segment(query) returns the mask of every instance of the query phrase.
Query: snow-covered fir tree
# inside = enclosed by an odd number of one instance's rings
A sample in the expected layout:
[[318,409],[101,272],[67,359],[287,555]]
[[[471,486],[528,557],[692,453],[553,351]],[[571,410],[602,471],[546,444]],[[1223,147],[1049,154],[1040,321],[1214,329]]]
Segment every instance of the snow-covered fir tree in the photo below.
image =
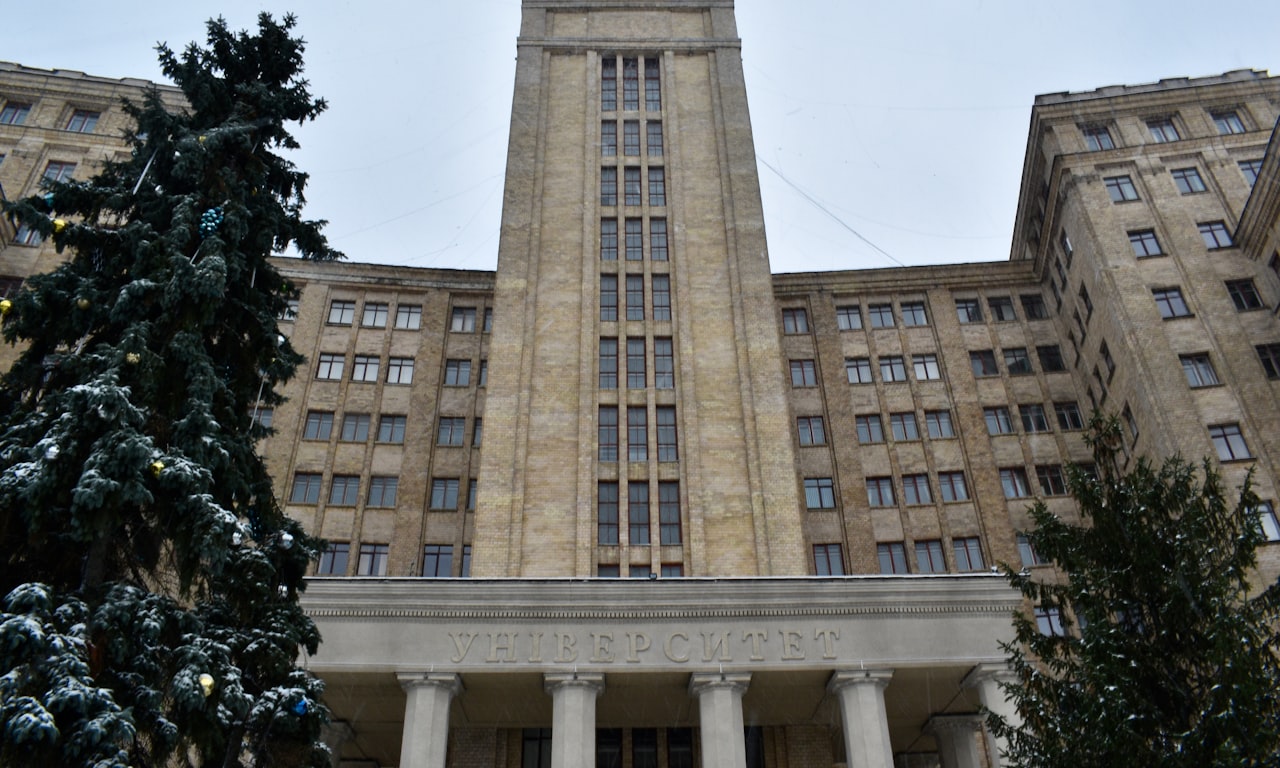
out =
[[281,512],[256,444],[265,434],[254,413],[279,401],[278,389],[302,361],[276,327],[294,290],[267,259],[291,246],[306,259],[337,259],[315,222],[301,218],[305,177],[281,153],[297,146],[286,126],[312,120],[326,107],[302,80],[303,41],[293,35],[294,18],[263,15],[255,32],[234,32],[222,19],[208,23],[207,45],[158,49],[163,71],[185,94],[186,109],[168,112],[155,91],[126,108],[137,124],[128,137],[133,155],[86,182],[49,182],[39,195],[4,206],[8,217],[50,238],[67,261],[52,273],[33,277],[3,310],[3,338],[26,349],[0,383],[0,616],[0,764],[53,766],[322,765],[328,759],[318,736],[328,714],[319,702],[321,684],[297,667],[301,648],[314,653],[319,634],[296,600],[317,543]]

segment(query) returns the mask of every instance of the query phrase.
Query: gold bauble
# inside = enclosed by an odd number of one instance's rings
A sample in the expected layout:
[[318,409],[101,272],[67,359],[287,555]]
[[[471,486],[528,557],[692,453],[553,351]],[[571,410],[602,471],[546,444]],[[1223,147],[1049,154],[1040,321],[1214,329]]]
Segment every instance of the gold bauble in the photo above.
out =
[[62,219],[55,219],[53,222],[53,229],[55,233],[60,233],[67,226],[67,222]]
[[8,299],[0,300],[0,315],[7,314],[11,310],[12,306],[12,302]]
[[77,300],[77,307],[82,310],[86,310],[90,307],[91,303],[89,299],[84,297],[82,297]]
[[212,693],[214,686],[214,679],[209,673],[202,673],[198,679],[199,682],[203,691],[204,696],[208,697]]
[[155,460],[150,466],[151,469],[154,476],[159,477],[165,468],[165,464],[159,460]]
[[132,365],[137,365],[140,361],[140,355],[135,352],[130,352],[126,354],[125,359],[126,363]]

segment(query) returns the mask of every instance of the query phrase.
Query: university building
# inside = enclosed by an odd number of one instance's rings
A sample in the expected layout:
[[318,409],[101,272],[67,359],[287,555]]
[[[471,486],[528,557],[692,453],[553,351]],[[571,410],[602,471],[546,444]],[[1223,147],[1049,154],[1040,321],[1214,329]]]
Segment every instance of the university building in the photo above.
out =
[[[1275,514],[1280,463],[1280,80],[1254,70],[1036,97],[1008,262],[771,275],[737,32],[730,0],[523,0],[497,272],[279,260],[302,296],[280,328],[308,359],[280,408],[255,414],[276,431],[262,446],[288,511],[331,543],[303,597],[325,640],[307,666],[326,681],[336,765],[481,768],[998,767],[1000,745],[983,729],[980,708],[1009,712],[998,685],[1018,597],[992,567],[1007,562],[1052,574],[1021,537],[1033,501],[1076,520],[1064,467],[1089,460],[1081,430],[1094,409],[1120,417],[1129,456],[1216,456],[1231,487],[1252,471],[1268,539],[1280,540]],[[11,199],[35,192],[45,174],[85,178],[122,147],[120,98],[148,85],[0,63],[0,184]],[[22,277],[57,264],[51,247],[0,223],[0,291],[20,290]],[[1263,577],[1280,572],[1280,545],[1261,551]],[[1041,628],[1055,632],[1060,616],[1041,611]]]

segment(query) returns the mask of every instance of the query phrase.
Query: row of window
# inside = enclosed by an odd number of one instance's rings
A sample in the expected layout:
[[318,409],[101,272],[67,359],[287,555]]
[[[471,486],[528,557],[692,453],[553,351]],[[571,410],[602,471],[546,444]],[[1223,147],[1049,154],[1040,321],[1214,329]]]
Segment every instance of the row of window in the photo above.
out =
[[[101,116],[101,112],[83,109],[73,109],[63,125],[63,130],[78,133],[93,133]],[[34,104],[9,101],[0,110],[0,125],[23,126]]]
[[[645,249],[643,219],[636,217],[624,218],[624,256],[627,261],[643,261],[645,256]],[[665,218],[653,217],[649,219],[649,258],[653,261],[669,261],[669,252],[667,222]],[[600,229],[600,257],[602,261],[616,261],[619,255],[618,222],[617,218],[606,218],[601,220]]]
[[[1245,133],[1246,127],[1238,112],[1234,109],[1210,110],[1209,115],[1219,135],[1229,135]],[[1080,128],[1089,151],[1102,151],[1116,149],[1116,144],[1107,125],[1091,124]],[[1157,143],[1166,143],[1181,140],[1181,135],[1171,117],[1158,117],[1147,120],[1146,124],[1153,141]]]
[[[627,566],[626,578],[639,579],[649,579],[658,578],[650,563],[640,564],[632,563]],[[663,578],[676,578],[684,576],[683,563],[661,563],[659,572]],[[597,577],[604,578],[620,578],[623,576],[620,564],[599,564],[597,568]]]
[[[942,379],[940,363],[936,353],[911,355],[911,368],[917,381],[932,381]],[[877,358],[881,381],[887,383],[908,381],[906,358],[901,355],[886,355]],[[788,361],[792,387],[815,387],[818,383],[815,360],[808,359]],[[1001,353],[1009,375],[1027,375],[1035,373],[1027,348],[1007,348]],[[845,358],[846,377],[849,383],[858,384],[874,383],[872,358],[867,357]],[[976,377],[990,377],[1000,375],[994,350],[976,350],[970,352],[971,367]],[[1044,372],[1065,371],[1065,364],[1058,345],[1043,345],[1036,348]]]
[[[357,506],[360,502],[361,477],[357,475],[347,475],[335,474],[331,479],[327,504],[331,506]],[[363,501],[366,507],[389,508],[395,506],[398,492],[398,478],[393,476],[372,476]],[[319,503],[323,479],[321,473],[309,472],[295,472],[288,503],[310,505]],[[429,509],[439,511],[457,511],[461,482],[459,478],[432,478]],[[477,491],[476,479],[470,479],[467,488],[466,511],[474,511]]]
[[[338,439],[343,442],[366,442],[370,435],[372,419],[369,413],[345,413],[342,418]],[[332,437],[335,415],[332,411],[309,410],[306,416],[303,432],[303,439],[308,440],[328,441]],[[376,434],[377,442],[391,444],[404,444],[407,419],[405,415],[381,414],[378,420],[378,426]]]
[[[622,109],[626,111],[635,111],[640,109],[641,80],[640,73],[641,59],[637,57],[626,57],[606,56],[601,59],[601,111],[606,112],[618,111],[618,69],[622,70]],[[651,112],[661,111],[661,90],[658,57],[643,57],[643,86],[645,110]]]
[[[916,506],[934,504],[937,500],[945,503],[969,501],[970,495],[964,471],[939,471],[936,482],[938,494],[936,501],[928,473],[903,474],[897,486],[891,476],[868,477],[864,479],[869,506],[873,508],[895,507],[900,505],[896,487],[901,487],[901,505]],[[803,480],[806,510],[836,509],[833,477],[810,477]],[[1059,496],[1068,493],[1063,466],[1059,464],[1036,465],[1036,476],[1042,496]],[[1006,498],[1025,498],[1031,495],[1027,472],[1021,467],[1000,468],[1001,483]]]
[[[660,751],[659,738],[660,730],[655,728],[630,728],[631,754],[629,765],[633,768],[658,768]],[[603,728],[596,731],[596,753],[595,768],[624,768],[623,728]],[[693,768],[693,731],[688,728],[668,728],[663,731],[666,743],[666,768]],[[550,762],[535,763],[526,761],[521,768],[550,768]],[[757,768],[753,765],[746,768]]]
[[[958,320],[963,324],[979,323],[985,321],[981,300],[977,298],[957,298],[955,302]],[[999,322],[1013,321],[1017,319],[1013,301],[1010,296],[993,296],[986,298],[991,320]],[[1041,320],[1050,317],[1041,294],[1022,294],[1019,299],[1027,320]]]
[[[1245,278],[1224,281],[1228,295],[1237,311],[1248,311],[1264,309],[1265,305],[1253,279]],[[1168,319],[1193,316],[1179,286],[1152,289],[1153,298],[1163,319]]]
[[[627,120],[622,122],[623,127],[622,142],[622,156],[627,157],[639,157],[641,153],[641,123],[637,120]],[[662,157],[664,153],[662,122],[650,119],[645,124],[644,136],[645,154],[649,157]],[[601,122],[601,155],[605,157],[614,157],[618,155],[618,120],[606,120]]]
[[[645,274],[626,274],[623,280],[625,303],[623,318],[628,321],[643,321],[645,317]],[[653,320],[666,322],[671,320],[671,291],[669,274],[653,274],[650,278]],[[600,280],[600,320],[604,322],[619,321],[619,275],[602,274]]]
[[[352,358],[351,381],[360,382],[377,382],[380,376],[381,360],[378,356],[357,354]],[[316,378],[320,380],[341,380],[345,374],[346,358],[342,353],[319,353]],[[387,362],[386,384],[408,385],[412,383],[415,365],[414,358],[390,357]],[[446,383],[447,386],[466,386],[469,382],[469,371],[470,361],[449,360],[446,364],[447,372],[451,367],[456,368],[458,363],[466,363],[468,381],[460,383]],[[453,377],[456,381],[458,377],[456,370]]]
[[[1127,174],[1103,178],[1104,186],[1112,202],[1117,203],[1131,202],[1139,200],[1140,196],[1131,176]],[[1180,194],[1185,195],[1207,192],[1207,186],[1196,167],[1184,167],[1171,169],[1170,174]],[[1238,167],[1250,186],[1254,184],[1261,169],[1262,160],[1238,161]]]
[[[420,576],[430,578],[452,577],[453,557],[453,546],[446,544],[425,544],[424,548]],[[389,544],[360,544],[355,576],[386,576],[389,556]],[[330,542],[318,562],[316,574],[323,576],[345,576],[349,574],[350,542]],[[463,545],[459,577],[469,577],[471,564],[471,545]]]
[[[646,339],[642,337],[626,337],[625,342],[626,368],[625,381],[626,389],[645,389],[648,385]],[[653,338],[653,386],[657,389],[674,389],[674,357],[672,339],[668,337]],[[599,340],[599,367],[598,382],[600,389],[610,390],[619,389],[619,338],[604,337]]]
[[[1031,433],[1039,433],[1052,431],[1046,409],[1043,405],[1036,403],[1018,404],[1018,416],[1024,432]],[[1005,406],[984,407],[984,419],[990,436],[1012,434],[1016,431],[1009,407]],[[1083,416],[1076,401],[1063,401],[1052,404],[1059,429],[1063,431],[1077,431],[1084,429]]]
[[[916,574],[948,573],[942,540],[932,539],[928,540],[916,540],[913,544]],[[956,572],[968,572],[985,570],[986,566],[979,537],[958,537],[952,539],[953,560]],[[908,566],[906,542],[882,542],[877,544],[877,555],[880,573],[888,575],[913,573]],[[815,563],[818,550],[815,545]],[[819,545],[829,547],[833,545]]]
[[[622,205],[631,207],[640,206],[644,197],[642,189],[642,176],[647,176],[648,206],[653,207],[661,207],[666,205],[665,187],[665,169],[661,167],[647,167],[647,174],[642,174],[642,169],[637,166],[628,166],[623,169],[623,184]],[[604,207],[615,207],[619,205],[618,184],[618,169],[614,167],[603,167],[601,171],[600,194],[600,205]]]
[[[621,408],[617,405],[600,406],[598,416],[598,461],[611,463],[618,462],[623,454],[620,450],[620,411],[625,411],[626,427],[626,461],[643,462],[649,460],[649,418],[647,409],[644,405]],[[656,437],[656,457],[659,462],[678,462],[678,444],[675,406],[656,406],[655,411]]]
[[[628,481],[625,519],[621,518],[620,487],[618,481],[599,481],[597,491],[597,543],[602,546],[616,546],[621,543],[620,536],[622,529],[627,531],[627,544],[631,546],[646,546],[652,544],[651,487],[646,480]],[[682,532],[679,483],[675,481],[662,481],[657,483],[658,520],[658,544],[665,546],[681,545]]]
[[[361,313],[361,327],[386,328],[390,314],[390,305],[384,302],[364,302]],[[327,325],[342,326],[352,326],[356,315],[356,302],[352,300],[334,300],[330,304],[327,320]],[[454,307],[451,312],[449,331],[463,333],[475,333],[477,326],[477,307]],[[394,329],[417,330],[421,329],[422,305],[401,305],[396,306]],[[493,308],[484,308],[481,328],[486,334],[492,330]],[[285,319],[293,319],[296,315],[296,302],[291,304],[291,312],[287,314]]]

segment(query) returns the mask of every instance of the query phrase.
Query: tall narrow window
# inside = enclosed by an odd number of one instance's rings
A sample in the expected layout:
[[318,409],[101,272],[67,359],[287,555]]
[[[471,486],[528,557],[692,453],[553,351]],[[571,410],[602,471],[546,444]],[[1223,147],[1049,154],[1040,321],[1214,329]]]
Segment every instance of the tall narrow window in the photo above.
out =
[[627,356],[627,389],[642,389],[646,387],[645,344],[644,337],[629,337],[626,344]]
[[843,561],[841,545],[836,543],[818,544],[813,545],[815,568],[815,576],[837,576],[844,575]]
[[659,502],[660,544],[665,545],[678,545],[682,543],[682,536],[679,483],[674,481],[659,482]]
[[623,110],[639,110],[639,98],[638,63],[636,58],[623,58]]
[[646,111],[656,112],[661,110],[661,93],[659,73],[659,63],[657,58],[650,57],[645,59],[645,91]]
[[670,284],[669,276],[654,274],[652,280],[653,320],[658,321],[671,321],[671,307]]
[[638,121],[628,120],[623,123],[624,132],[623,135],[623,155],[629,157],[635,157],[640,155],[640,138],[639,125]]
[[641,170],[637,167],[626,167],[624,170],[624,205],[629,206],[640,206],[642,201],[641,176]]
[[650,218],[650,247],[651,261],[668,261],[668,248],[667,221],[662,218]]
[[605,157],[617,156],[617,121],[608,120],[601,123],[601,155]]
[[915,541],[915,549],[918,572],[923,574],[932,573],[945,573],[946,569],[941,542],[936,540]]
[[601,275],[600,300],[600,320],[606,322],[618,321],[618,281],[616,275]]
[[626,320],[631,321],[644,321],[644,276],[640,274],[627,274],[626,279]]
[[648,457],[647,444],[647,409],[643,406],[627,407],[628,437],[628,461],[647,461]]
[[654,362],[655,378],[654,385],[656,389],[674,389],[674,370],[673,347],[672,339],[659,337],[654,339]]
[[662,126],[662,122],[650,120],[646,125],[646,150],[649,157],[661,157],[664,153]]
[[649,205],[653,207],[666,206],[665,185],[665,175],[663,167],[650,167],[648,171],[649,199]]
[[317,567],[317,575],[345,576],[347,574],[350,546],[349,542],[330,542],[321,557]]
[[598,460],[602,462],[618,462],[618,406],[600,406],[598,416]]
[[362,576],[386,576],[389,554],[389,544],[362,544],[360,548],[357,575]]
[[643,261],[643,239],[642,220],[638,218],[627,218],[625,222],[625,258],[629,261]]
[[839,330],[858,330],[862,329],[862,318],[859,305],[845,305],[836,308],[837,322]]
[[619,541],[618,497],[618,482],[598,482],[597,512],[598,522],[598,545],[617,545]]
[[452,568],[452,557],[453,549],[452,545],[428,544],[424,546],[424,553],[422,571],[422,576],[429,578],[442,578],[451,576]]
[[618,225],[616,219],[602,219],[600,230],[600,258],[604,261],[615,261],[618,257]]
[[602,59],[601,96],[601,109],[605,112],[612,112],[617,110],[617,59],[611,56]]
[[953,538],[953,547],[958,571],[979,571],[984,569],[985,565],[980,546],[979,537]]
[[618,343],[616,339],[610,338],[601,338],[599,346],[599,388],[604,389],[618,389]]
[[673,462],[678,460],[676,410],[674,406],[657,406],[656,411],[657,433],[657,457],[659,462]]
[[601,168],[600,197],[600,206],[617,206],[617,169],[611,167]]
[[905,549],[902,542],[877,543],[877,552],[880,570],[880,574],[903,574],[908,572],[905,556]]
[[629,543],[634,546],[639,545],[648,545],[650,541],[649,485],[643,481],[628,484],[628,527]]

